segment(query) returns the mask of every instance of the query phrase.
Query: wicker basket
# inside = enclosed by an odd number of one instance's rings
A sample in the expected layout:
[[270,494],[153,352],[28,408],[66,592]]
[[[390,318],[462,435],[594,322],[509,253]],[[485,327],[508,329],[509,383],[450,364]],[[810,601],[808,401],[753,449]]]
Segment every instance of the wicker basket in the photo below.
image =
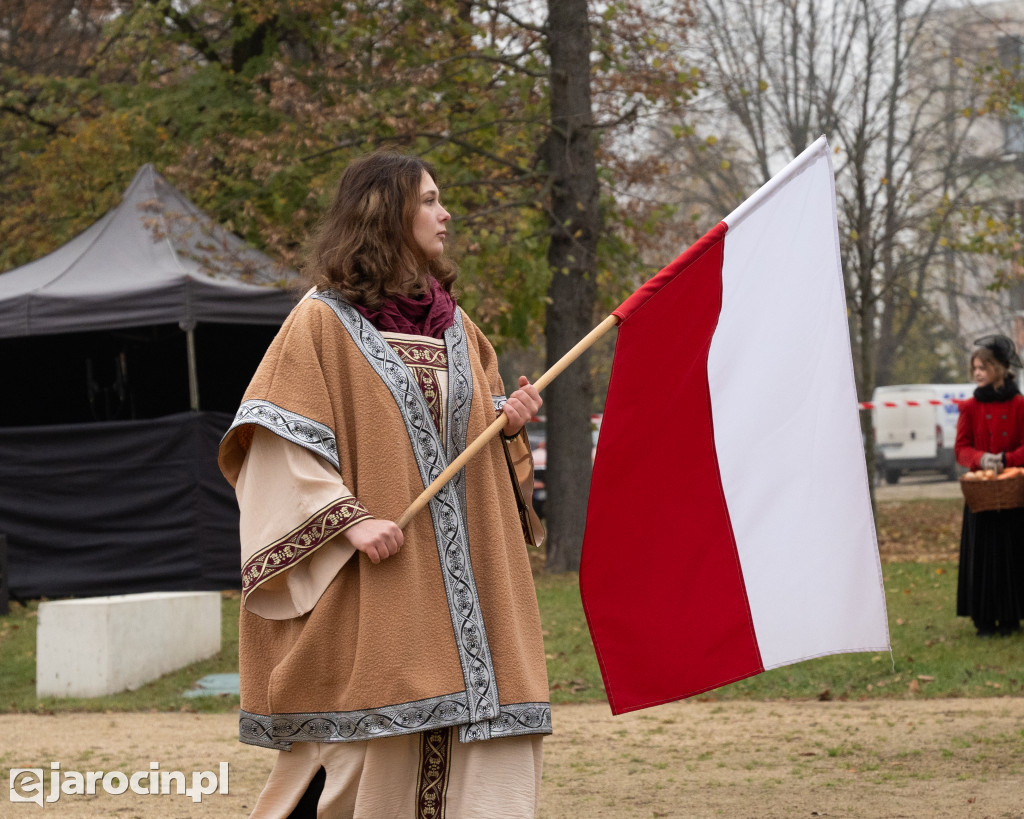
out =
[[1000,480],[967,480],[961,476],[960,481],[961,489],[970,511],[974,513],[1015,508],[1024,506],[1024,475],[1018,475],[1013,477]]

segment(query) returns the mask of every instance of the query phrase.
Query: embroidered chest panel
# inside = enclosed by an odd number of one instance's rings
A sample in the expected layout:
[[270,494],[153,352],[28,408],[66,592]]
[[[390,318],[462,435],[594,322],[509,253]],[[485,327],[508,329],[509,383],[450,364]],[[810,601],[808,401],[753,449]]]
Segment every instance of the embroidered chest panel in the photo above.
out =
[[448,367],[448,356],[444,340],[402,339],[386,336],[386,340],[402,362],[407,366],[415,379],[427,404],[431,418],[440,435],[441,440],[445,440],[444,407],[443,393],[440,380],[443,373],[446,378]]

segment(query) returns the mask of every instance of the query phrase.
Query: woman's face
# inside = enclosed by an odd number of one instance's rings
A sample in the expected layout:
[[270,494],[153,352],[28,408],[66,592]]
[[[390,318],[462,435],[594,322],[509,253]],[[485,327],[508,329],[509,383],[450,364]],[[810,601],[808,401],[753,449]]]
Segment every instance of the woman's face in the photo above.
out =
[[1001,386],[1002,381],[999,377],[995,368],[989,363],[981,361],[978,357],[972,360],[972,373],[975,383],[982,387],[993,385],[997,387]]
[[441,206],[438,188],[430,176],[425,170],[421,177],[419,206],[413,221],[412,230],[414,242],[420,249],[427,260],[437,258],[444,251],[444,242],[447,236],[446,225],[451,215]]

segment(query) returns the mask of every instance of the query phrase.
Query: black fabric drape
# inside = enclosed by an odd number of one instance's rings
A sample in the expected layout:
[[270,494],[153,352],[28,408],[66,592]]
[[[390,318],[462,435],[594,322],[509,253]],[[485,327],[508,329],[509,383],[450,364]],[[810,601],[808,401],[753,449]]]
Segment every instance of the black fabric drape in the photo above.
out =
[[218,442],[232,420],[228,413],[180,413],[151,420],[0,429],[0,532],[7,536],[10,593],[21,598],[106,595],[151,591],[240,589],[238,512],[233,490],[222,477],[216,463]]

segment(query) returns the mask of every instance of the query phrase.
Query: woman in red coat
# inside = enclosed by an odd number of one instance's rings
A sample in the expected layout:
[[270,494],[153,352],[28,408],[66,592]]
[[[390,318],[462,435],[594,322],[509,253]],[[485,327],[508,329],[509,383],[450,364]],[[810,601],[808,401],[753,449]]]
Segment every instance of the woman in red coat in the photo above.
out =
[[[956,615],[972,617],[978,636],[1009,635],[1020,629],[1020,621],[1024,614],[1024,508],[972,513],[965,505],[961,541]],[[972,470],[991,469],[997,472],[1008,466],[1024,466],[1024,401],[1010,367],[1021,367],[1021,362],[1010,339],[1004,336],[988,336],[977,341],[970,361],[973,377],[978,386],[972,398],[961,404],[955,447],[957,463]]]

